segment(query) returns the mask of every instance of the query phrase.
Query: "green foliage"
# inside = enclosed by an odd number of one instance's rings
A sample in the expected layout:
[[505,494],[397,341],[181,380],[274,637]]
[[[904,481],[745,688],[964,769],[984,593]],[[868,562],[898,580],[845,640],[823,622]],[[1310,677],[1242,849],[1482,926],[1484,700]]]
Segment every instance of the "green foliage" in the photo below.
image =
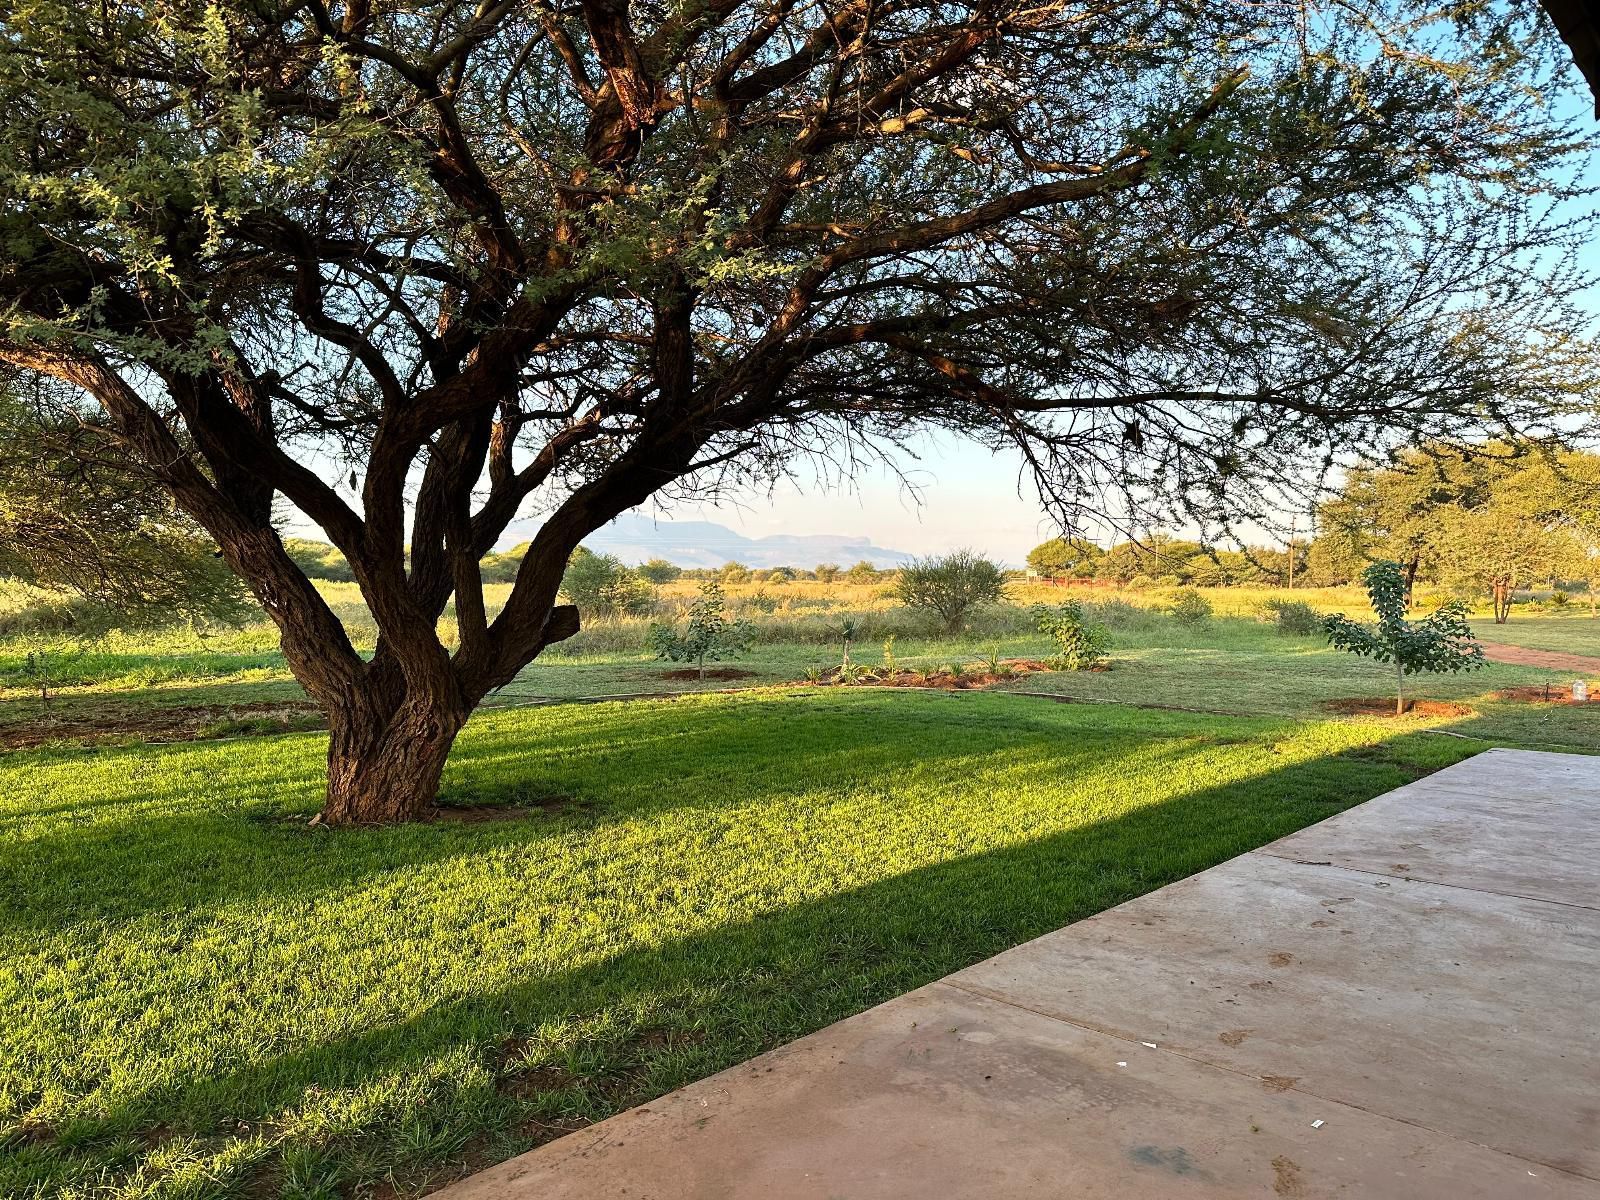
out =
[[521,542],[507,551],[488,554],[480,563],[480,570],[485,583],[509,583],[514,581],[525,557],[531,547],[529,542]]
[[1322,631],[1322,617],[1315,608],[1305,602],[1274,597],[1263,602],[1262,607],[1270,616],[1278,632],[1285,635],[1298,636],[1308,636]]
[[861,623],[854,617],[847,616],[841,620],[836,633],[841,644],[842,656],[842,670],[851,667],[851,645],[861,634]]
[[1104,555],[1104,551],[1085,539],[1056,537],[1036,546],[1026,557],[1027,566],[1037,574],[1047,578],[1075,577],[1086,578],[1093,576],[1096,564]]
[[683,573],[682,568],[667,560],[660,558],[654,558],[639,565],[636,569],[638,575],[653,584],[659,585],[676,581]]
[[1074,600],[1057,606],[1035,605],[1030,610],[1037,628],[1053,640],[1056,648],[1048,664],[1056,669],[1072,671],[1092,669],[1104,663],[1111,647],[1111,637],[1104,626],[1086,621],[1083,606]]
[[1340,614],[1329,615],[1322,621],[1330,646],[1396,666],[1397,713],[1404,711],[1403,678],[1406,674],[1470,672],[1485,665],[1483,646],[1474,641],[1466,620],[1467,608],[1463,602],[1453,600],[1419,621],[1407,621],[1406,582],[1400,564],[1382,560],[1369,566],[1362,575],[1377,621],[1373,625],[1353,621]]
[[563,575],[561,590],[584,614],[635,613],[645,611],[654,599],[654,590],[648,582],[624,566],[620,560],[610,555],[600,555],[580,546],[573,554]]
[[10,619],[14,627],[31,625],[34,632],[66,631],[91,637],[111,629],[152,629],[185,624],[238,625],[260,614],[238,579],[230,572],[209,536],[175,506],[149,475],[130,466],[126,452],[92,413],[47,411],[9,392],[0,378],[0,576],[52,593]]
[[736,561],[730,561],[717,570],[716,577],[724,584],[737,584],[747,582],[751,576],[751,571],[747,566]]
[[298,538],[285,538],[284,545],[291,559],[308,578],[342,582],[353,582],[354,576],[347,560],[337,548],[325,542]]
[[848,582],[860,584],[874,582],[879,578],[880,572],[873,564],[866,560],[861,560],[854,564],[844,573]]
[[842,570],[837,564],[829,563],[821,563],[816,566],[813,572],[814,577],[820,582],[832,582],[840,576]]
[[959,549],[946,555],[917,559],[901,568],[893,590],[895,597],[906,607],[936,613],[949,633],[961,629],[972,612],[981,606],[998,602],[1003,593],[1004,575],[996,564],[968,549]]
[[1211,619],[1213,612],[1212,604],[1195,589],[1179,589],[1166,606],[1164,611],[1182,624],[1193,626],[1203,624]]
[[701,598],[691,606],[685,626],[681,631],[672,626],[653,624],[649,632],[650,643],[658,658],[696,663],[703,679],[706,661],[720,661],[745,652],[754,636],[753,626],[747,621],[730,619],[726,607],[726,601],[721,585],[715,580],[707,580],[701,586]]

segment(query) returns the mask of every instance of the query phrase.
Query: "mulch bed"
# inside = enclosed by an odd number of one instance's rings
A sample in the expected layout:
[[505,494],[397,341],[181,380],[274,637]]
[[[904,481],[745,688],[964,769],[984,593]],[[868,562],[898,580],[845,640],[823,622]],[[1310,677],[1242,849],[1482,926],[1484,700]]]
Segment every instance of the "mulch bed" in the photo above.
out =
[[[1393,698],[1367,697],[1333,699],[1323,702],[1322,706],[1325,710],[1341,714],[1378,717],[1395,717],[1395,702]],[[1474,711],[1470,706],[1455,702],[1428,700],[1405,700],[1405,716],[1433,716],[1460,717],[1473,715]]]
[[1493,694],[1495,699],[1520,702],[1543,703],[1558,705],[1569,705],[1578,704],[1582,707],[1586,702],[1574,702],[1571,696],[1571,684],[1563,684],[1520,686],[1501,689]]
[[[730,667],[708,668],[704,673],[703,679],[727,681],[757,678],[759,673]],[[658,673],[659,678],[669,680],[698,680],[703,678],[697,668],[683,668]]]
[[[868,668],[873,674],[856,679],[850,687],[873,687],[916,688],[951,691],[983,688],[1031,674],[1053,672],[1053,668],[1038,660],[1017,659],[1003,661],[1009,670],[1005,673],[993,673],[985,671],[965,670],[958,676],[940,672],[930,673],[905,669],[889,673]],[[839,682],[840,668],[831,668],[817,683],[822,686],[832,686]]]
[[260,701],[228,705],[176,706],[58,719],[46,715],[17,724],[0,726],[0,750],[16,750],[60,743],[80,743],[100,740],[185,741],[225,737],[243,733],[262,734],[324,728],[326,722],[315,705],[305,701]]

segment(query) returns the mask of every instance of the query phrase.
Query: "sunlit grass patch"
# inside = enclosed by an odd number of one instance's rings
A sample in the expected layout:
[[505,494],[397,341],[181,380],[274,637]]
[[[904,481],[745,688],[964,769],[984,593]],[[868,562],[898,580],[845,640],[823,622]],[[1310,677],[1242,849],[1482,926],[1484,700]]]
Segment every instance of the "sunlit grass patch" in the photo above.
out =
[[329,833],[302,824],[317,804],[323,739],[308,734],[211,745],[33,752],[0,761],[0,1195],[331,1195],[390,1177],[405,1191],[510,1153],[743,1058],[999,950],[1265,842],[1469,752],[1467,744],[1347,722],[1302,723],[1072,706],[998,695],[885,695],[808,691],[488,713],[470,724],[446,778],[447,801],[522,805],[517,819]]

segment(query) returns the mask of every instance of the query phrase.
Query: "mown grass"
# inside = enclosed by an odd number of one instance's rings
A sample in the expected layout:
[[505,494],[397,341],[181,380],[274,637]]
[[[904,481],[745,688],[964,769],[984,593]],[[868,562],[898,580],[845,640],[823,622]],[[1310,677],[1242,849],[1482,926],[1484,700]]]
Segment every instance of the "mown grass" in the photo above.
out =
[[1223,860],[1468,754],[1473,745],[1380,723],[1225,717],[1066,705],[1011,695],[801,690],[485,713],[470,723],[446,776],[449,802],[523,806],[516,819],[326,833],[303,824],[317,805],[323,738],[306,734],[209,745],[35,751],[0,759],[0,1195],[50,1197],[325,1197],[416,1191],[711,1072],[1014,944]]

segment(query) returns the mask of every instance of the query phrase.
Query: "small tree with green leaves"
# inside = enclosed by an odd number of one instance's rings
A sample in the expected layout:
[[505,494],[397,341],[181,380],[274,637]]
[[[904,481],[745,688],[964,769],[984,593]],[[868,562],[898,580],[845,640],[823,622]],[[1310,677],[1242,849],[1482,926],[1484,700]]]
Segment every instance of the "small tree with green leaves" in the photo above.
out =
[[1362,575],[1377,621],[1371,624],[1353,621],[1337,613],[1324,618],[1323,626],[1330,644],[1336,648],[1395,665],[1397,695],[1396,716],[1404,714],[1404,678],[1407,674],[1460,672],[1480,668],[1486,659],[1481,645],[1474,641],[1466,620],[1467,606],[1462,600],[1450,601],[1422,620],[1406,620],[1406,576],[1400,564],[1385,560],[1370,565]]
[[659,659],[696,663],[700,679],[705,679],[705,662],[724,660],[746,651],[754,636],[754,627],[749,621],[732,619],[727,612],[725,597],[719,581],[707,580],[701,586],[701,598],[691,606],[685,628],[680,632],[673,626],[658,624],[650,626],[650,643]]
[[1086,621],[1083,607],[1074,600],[1058,606],[1034,605],[1030,610],[1038,629],[1053,639],[1057,648],[1049,663],[1054,669],[1075,671],[1095,668],[1104,663],[1111,645],[1110,635],[1103,626]]
[[969,614],[980,606],[998,601],[1002,594],[1004,576],[998,565],[968,549],[960,549],[943,556],[917,559],[902,568],[894,588],[895,597],[907,607],[934,612],[942,619],[946,631],[953,633],[961,630]]

